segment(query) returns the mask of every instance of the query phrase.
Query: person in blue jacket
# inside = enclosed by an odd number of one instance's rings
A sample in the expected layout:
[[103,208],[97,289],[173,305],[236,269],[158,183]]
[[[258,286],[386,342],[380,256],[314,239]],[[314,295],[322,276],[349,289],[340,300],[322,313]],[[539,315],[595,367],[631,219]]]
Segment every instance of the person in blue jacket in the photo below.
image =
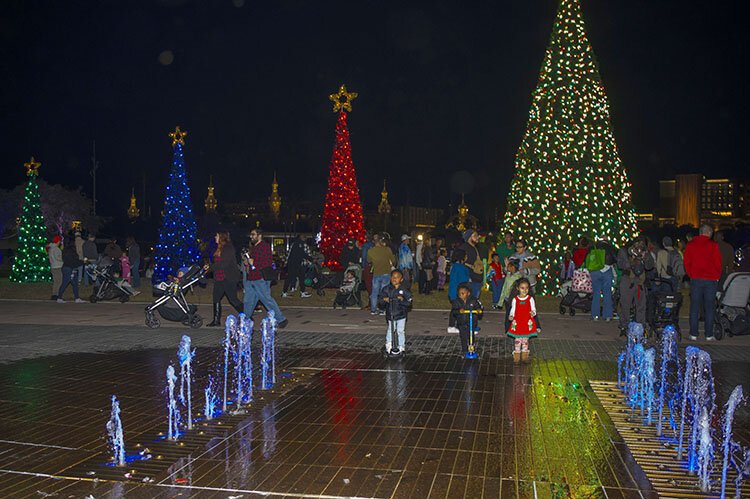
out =
[[[452,255],[452,263],[450,271],[448,294],[448,298],[451,304],[457,299],[459,285],[469,282],[470,280],[469,268],[465,264],[467,257],[466,252],[461,249],[455,249]],[[446,332],[451,333],[458,334],[459,330],[455,325],[455,319],[453,314],[449,314],[449,326]]]

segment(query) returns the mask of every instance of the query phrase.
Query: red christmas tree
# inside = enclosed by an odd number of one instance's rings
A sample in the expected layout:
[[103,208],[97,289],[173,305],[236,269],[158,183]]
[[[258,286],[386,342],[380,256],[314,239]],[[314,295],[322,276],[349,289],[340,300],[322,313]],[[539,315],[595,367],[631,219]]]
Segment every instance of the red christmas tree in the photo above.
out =
[[351,156],[351,147],[347,121],[347,111],[351,112],[351,101],[358,95],[353,92],[348,92],[343,84],[337,93],[329,97],[334,102],[333,111],[339,113],[336,128],[336,139],[329,170],[328,187],[323,214],[320,247],[325,259],[325,266],[336,270],[340,268],[339,260],[342,249],[348,239],[353,238],[363,242],[365,238],[362,210],[353,162]]

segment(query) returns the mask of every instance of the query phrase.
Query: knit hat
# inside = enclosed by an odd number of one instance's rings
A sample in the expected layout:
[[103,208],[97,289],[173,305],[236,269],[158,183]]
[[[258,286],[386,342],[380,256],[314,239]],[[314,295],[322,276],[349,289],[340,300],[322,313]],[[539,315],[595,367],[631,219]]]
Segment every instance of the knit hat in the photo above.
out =
[[662,243],[664,247],[671,247],[673,244],[672,238],[668,236],[664,236],[662,240]]
[[470,230],[466,230],[463,234],[463,239],[466,243],[470,239],[475,232],[474,230],[468,229]]
[[58,244],[62,242],[62,237],[59,235],[55,235],[52,240],[53,244]]

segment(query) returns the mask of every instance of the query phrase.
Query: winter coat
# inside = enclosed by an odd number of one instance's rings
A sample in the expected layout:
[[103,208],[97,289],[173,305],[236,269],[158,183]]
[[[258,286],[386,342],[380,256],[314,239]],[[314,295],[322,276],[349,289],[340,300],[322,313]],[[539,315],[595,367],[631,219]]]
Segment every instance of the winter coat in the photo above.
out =
[[48,252],[50,263],[51,269],[60,269],[63,265],[63,259],[62,252],[58,244],[49,243],[48,248]]
[[140,262],[141,258],[140,246],[136,242],[127,247],[128,256],[132,264],[133,263]]
[[[408,290],[403,287],[396,288],[390,283],[382,288],[378,296],[378,308],[386,310],[386,320],[395,320],[406,319],[409,312],[412,306],[412,295]],[[384,301],[385,297],[389,298],[389,302]]]
[[304,241],[297,239],[291,245],[287,259],[287,267],[290,269],[295,269],[302,265],[304,261],[311,262],[312,260],[308,246]]
[[78,256],[75,245],[66,245],[62,252],[62,257],[63,267],[76,268],[82,266],[84,263]]
[[340,257],[340,263],[342,267],[346,268],[350,266],[350,262],[356,264],[360,261],[360,251],[355,245],[351,247],[345,245],[342,249]]
[[517,267],[522,275],[528,279],[532,288],[534,287],[537,281],[537,276],[541,271],[541,267],[536,256],[525,250],[522,254],[517,253],[511,256],[509,260],[518,263]]
[[83,243],[83,256],[91,262],[96,262],[99,257],[97,245],[96,245],[95,241],[87,240]]
[[[470,319],[476,332],[478,322],[482,317],[483,308],[481,302],[473,296],[471,294],[465,301],[460,298],[456,298],[452,303],[451,313],[455,320],[456,327],[461,331],[469,331]],[[475,313],[470,314],[461,312],[462,309],[466,311],[473,310]]]
[[465,241],[460,247],[460,249],[464,250],[467,256],[466,260],[466,264],[469,269],[469,274],[471,282],[483,282],[484,269],[482,264],[482,271],[477,272],[479,265],[477,261],[482,262],[477,248]]
[[700,235],[693,238],[687,245],[685,249],[684,260],[684,266],[687,274],[692,280],[696,279],[717,281],[721,278],[722,270],[722,260],[718,244],[706,236]]
[[404,270],[409,270],[413,269],[414,265],[414,260],[412,252],[410,247],[405,243],[401,243],[398,254],[399,264],[399,269]]
[[424,270],[432,270],[436,264],[433,250],[431,246],[424,245],[422,252],[422,261],[421,265]]
[[227,242],[223,248],[220,257],[213,256],[213,261],[210,266],[210,267],[214,274],[214,278],[219,281],[235,282],[239,282],[241,278],[237,258],[237,254],[235,249],[231,242]]
[[462,263],[456,262],[451,265],[449,284],[448,297],[451,302],[457,298],[457,291],[459,284],[468,283],[470,279],[469,270],[467,266]]

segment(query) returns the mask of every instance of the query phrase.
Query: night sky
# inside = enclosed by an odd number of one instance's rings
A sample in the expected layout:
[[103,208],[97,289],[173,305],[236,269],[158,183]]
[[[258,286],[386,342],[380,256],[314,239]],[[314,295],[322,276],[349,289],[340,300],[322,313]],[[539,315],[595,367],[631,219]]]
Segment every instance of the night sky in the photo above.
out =
[[[467,170],[475,179],[470,205],[475,212],[504,206],[519,145],[556,9],[555,0],[473,2],[441,0],[422,2],[352,0],[348,2],[219,0],[77,1],[4,0],[0,22],[0,88],[2,164],[0,187],[10,188],[24,181],[23,163],[32,155],[43,162],[41,174],[48,182],[82,187],[90,194],[91,144],[95,138],[99,162],[99,213],[124,213],[133,185],[139,197],[145,174],[148,202],[159,210],[172,155],[167,133],[177,124],[189,131],[185,153],[194,200],[203,200],[209,175],[213,173],[218,203],[265,198],[275,169],[282,197],[323,201],[336,117],[327,98],[342,82],[359,94],[349,119],[354,159],[365,208],[376,207],[384,176],[388,178],[392,204],[447,206],[452,195],[451,178],[456,171]],[[698,172],[713,176],[741,176],[746,169],[746,103],[740,95],[747,90],[740,75],[748,53],[746,2],[583,0],[585,20],[611,105],[615,137],[633,183],[637,211],[653,210],[658,194],[657,180],[682,172]]]

